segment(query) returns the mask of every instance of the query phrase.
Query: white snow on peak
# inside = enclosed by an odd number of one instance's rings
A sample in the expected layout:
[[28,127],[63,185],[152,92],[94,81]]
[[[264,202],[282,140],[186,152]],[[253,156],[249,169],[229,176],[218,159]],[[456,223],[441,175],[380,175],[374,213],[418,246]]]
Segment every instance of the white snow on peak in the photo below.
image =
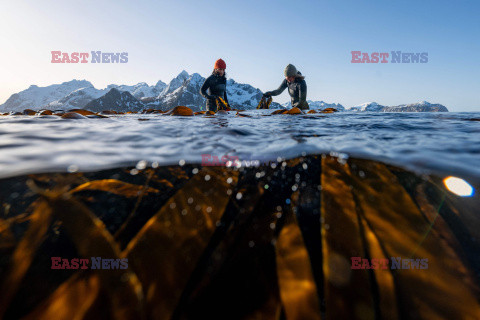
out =
[[74,91],[78,89],[92,86],[91,82],[84,80],[73,80],[71,81],[65,82],[44,87],[39,87],[35,85],[32,85],[27,89],[13,95],[2,105],[0,105],[0,110],[11,111],[18,111],[26,109],[31,109],[38,110],[51,102],[62,98]]
[[375,102],[365,102],[367,103],[360,104],[352,107],[347,110],[350,111],[354,111],[361,112],[370,111],[374,112],[382,110],[385,107]]
[[189,75],[184,69],[179,75],[170,81],[170,82],[165,88],[158,96],[158,98],[162,98],[161,97],[173,92],[182,86],[187,79],[189,78]]

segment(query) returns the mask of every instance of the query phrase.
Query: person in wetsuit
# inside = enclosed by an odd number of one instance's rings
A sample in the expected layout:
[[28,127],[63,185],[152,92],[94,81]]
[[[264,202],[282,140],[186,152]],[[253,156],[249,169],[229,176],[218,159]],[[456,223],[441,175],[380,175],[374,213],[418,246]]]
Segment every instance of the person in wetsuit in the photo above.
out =
[[215,63],[213,72],[205,81],[200,90],[200,94],[207,99],[206,104],[206,110],[215,111],[217,111],[216,97],[222,97],[228,105],[228,102],[226,88],[226,78],[225,74],[226,64],[222,59],[218,59]]
[[309,106],[306,100],[307,92],[307,86],[303,76],[291,63],[285,68],[284,75],[285,73],[285,78],[278,89],[271,91],[265,92],[263,96],[266,98],[279,95],[287,88],[290,96],[291,100],[292,107],[297,107],[304,110],[309,109]]

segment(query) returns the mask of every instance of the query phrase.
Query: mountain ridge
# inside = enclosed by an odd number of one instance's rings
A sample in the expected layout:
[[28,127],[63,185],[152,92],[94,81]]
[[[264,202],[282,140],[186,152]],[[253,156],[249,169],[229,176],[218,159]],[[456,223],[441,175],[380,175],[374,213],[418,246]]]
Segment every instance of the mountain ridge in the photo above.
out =
[[[190,74],[183,70],[167,84],[160,80],[151,86],[144,82],[140,82],[134,85],[110,84],[104,89],[96,89],[92,83],[86,80],[79,80],[75,79],[58,84],[41,87],[30,85],[27,89],[11,95],[4,104],[0,105],[0,111],[7,112],[17,112],[26,109],[40,110],[44,109],[67,110],[75,108],[84,108],[88,105],[94,105],[98,107],[95,103],[89,104],[95,100],[104,101],[106,109],[127,109],[131,107],[127,102],[134,105],[136,109],[141,105],[146,108],[155,108],[166,110],[179,105],[188,106],[196,111],[204,109],[205,100],[199,92],[205,78],[197,73]],[[328,108],[334,108],[340,111],[363,112],[448,112],[447,108],[441,104],[424,101],[394,106],[384,106],[372,101],[347,108],[338,103],[329,103],[322,101],[307,100],[311,109],[322,110]],[[238,109],[255,109],[263,94],[261,90],[250,85],[239,83],[232,79],[227,79],[227,94],[231,107]],[[105,97],[113,88],[121,92],[128,92],[135,100],[130,99],[122,100],[122,95],[115,94]],[[282,104],[273,103],[271,107],[287,108],[291,107],[290,102]],[[121,100],[116,101],[113,96]]]

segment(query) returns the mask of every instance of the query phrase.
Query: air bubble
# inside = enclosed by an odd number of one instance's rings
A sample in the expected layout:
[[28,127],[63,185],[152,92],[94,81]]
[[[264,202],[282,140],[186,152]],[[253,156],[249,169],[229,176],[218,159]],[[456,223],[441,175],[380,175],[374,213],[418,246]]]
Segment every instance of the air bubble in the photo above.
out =
[[139,161],[136,165],[136,169],[141,170],[145,169],[147,165],[147,161],[143,160]]
[[77,165],[73,164],[69,166],[68,165],[67,171],[71,173],[77,172],[79,169],[79,167]]

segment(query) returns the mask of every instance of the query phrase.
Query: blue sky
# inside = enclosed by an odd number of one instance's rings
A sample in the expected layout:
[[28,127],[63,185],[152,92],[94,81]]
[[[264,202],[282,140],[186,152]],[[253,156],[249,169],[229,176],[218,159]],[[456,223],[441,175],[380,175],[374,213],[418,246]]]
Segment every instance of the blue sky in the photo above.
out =
[[[59,2],[38,0],[33,2],[15,1],[0,4],[0,44],[0,105],[12,94],[25,89],[32,84],[42,86],[77,79],[87,79],[100,89],[112,83],[125,84],[167,82],[183,70],[192,73],[197,72],[206,77],[212,70],[214,61],[221,56],[227,63],[227,75],[239,82],[248,83],[265,91],[277,88],[283,78],[283,69],[289,63],[294,64],[306,77],[308,88],[308,99],[340,103],[347,107],[373,100],[386,106],[425,100],[444,104],[452,111],[480,111],[480,18],[480,1],[243,1],[65,1]],[[54,64],[50,62],[52,49],[67,52],[89,52],[93,50],[108,52],[128,52],[129,62],[125,64]],[[351,51],[369,52],[428,52],[428,64],[351,64]],[[289,100],[286,92],[275,99],[284,103]]]

